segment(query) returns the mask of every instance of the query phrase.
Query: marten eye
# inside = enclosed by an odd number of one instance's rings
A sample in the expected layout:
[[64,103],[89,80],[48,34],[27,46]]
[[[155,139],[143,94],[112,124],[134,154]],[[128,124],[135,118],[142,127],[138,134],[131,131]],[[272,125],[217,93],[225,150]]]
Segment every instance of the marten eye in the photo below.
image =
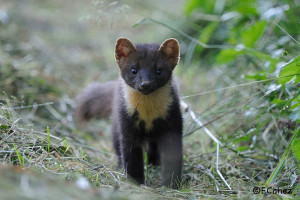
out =
[[137,74],[137,70],[134,68],[132,68],[131,71],[132,74]]
[[161,70],[159,69],[157,69],[156,72],[157,75],[161,75]]

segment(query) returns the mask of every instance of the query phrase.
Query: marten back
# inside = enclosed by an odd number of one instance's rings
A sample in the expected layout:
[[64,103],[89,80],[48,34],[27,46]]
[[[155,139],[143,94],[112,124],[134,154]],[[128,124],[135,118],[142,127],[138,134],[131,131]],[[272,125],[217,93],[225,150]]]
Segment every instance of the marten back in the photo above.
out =
[[93,83],[91,84],[77,97],[76,102],[77,103],[76,110],[76,118],[81,122],[87,121],[93,118],[107,118],[111,115],[113,98],[115,89],[117,84],[117,81],[108,81],[110,82],[100,83]]

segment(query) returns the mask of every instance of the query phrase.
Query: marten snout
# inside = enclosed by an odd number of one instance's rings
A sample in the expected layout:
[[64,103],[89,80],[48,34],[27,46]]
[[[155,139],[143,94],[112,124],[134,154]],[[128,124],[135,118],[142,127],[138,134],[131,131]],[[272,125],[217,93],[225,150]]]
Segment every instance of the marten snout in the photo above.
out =
[[141,85],[140,83],[140,88],[143,89],[145,89],[146,90],[151,88],[151,82],[149,81],[142,81]]
[[142,80],[138,87],[138,91],[145,95],[149,94],[151,93],[152,85],[151,81],[147,80],[144,80],[143,82]]

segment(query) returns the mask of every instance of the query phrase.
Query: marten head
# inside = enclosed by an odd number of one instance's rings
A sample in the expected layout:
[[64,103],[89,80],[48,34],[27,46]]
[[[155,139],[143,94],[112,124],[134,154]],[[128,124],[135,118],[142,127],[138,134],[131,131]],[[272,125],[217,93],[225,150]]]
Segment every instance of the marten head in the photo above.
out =
[[127,85],[144,95],[150,94],[159,88],[163,86],[171,79],[173,70],[176,66],[178,62],[179,58],[179,45],[177,40],[172,38],[164,41],[161,45],[155,44],[140,44],[134,45],[129,39],[125,38],[119,38],[116,43],[115,54],[116,61],[120,69],[121,75]]

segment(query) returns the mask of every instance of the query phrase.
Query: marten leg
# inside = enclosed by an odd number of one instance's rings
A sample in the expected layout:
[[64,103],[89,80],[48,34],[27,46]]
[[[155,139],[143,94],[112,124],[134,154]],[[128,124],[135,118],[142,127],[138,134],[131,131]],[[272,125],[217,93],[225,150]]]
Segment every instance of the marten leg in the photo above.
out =
[[121,141],[121,149],[122,165],[124,168],[127,174],[129,179],[133,179],[135,181],[139,184],[143,184],[144,182],[144,167],[143,152],[142,147],[133,145],[133,144],[125,140],[126,141],[122,140],[124,141]]
[[158,140],[158,144],[160,155],[161,168],[163,180],[162,185],[170,187],[174,189],[175,189],[179,188],[181,183],[182,165],[182,138],[180,133],[174,132],[170,132],[172,133],[167,133],[162,135]]
[[160,164],[160,160],[159,155],[158,147],[156,142],[150,142],[148,146],[148,152],[147,150],[148,158],[148,163],[156,166]]
[[121,158],[120,145],[120,140],[118,132],[113,128],[112,135],[113,146],[116,154],[118,158],[118,168],[121,168],[122,166]]

